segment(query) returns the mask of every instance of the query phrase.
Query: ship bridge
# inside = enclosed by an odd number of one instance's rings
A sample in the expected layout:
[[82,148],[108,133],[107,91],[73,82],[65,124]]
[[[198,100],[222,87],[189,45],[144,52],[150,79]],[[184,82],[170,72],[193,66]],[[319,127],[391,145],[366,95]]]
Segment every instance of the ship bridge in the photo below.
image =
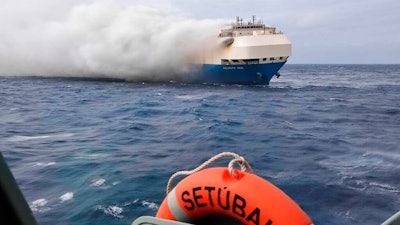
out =
[[236,23],[234,23],[227,29],[222,29],[219,35],[219,37],[232,37],[258,35],[270,35],[277,34],[276,32],[276,28],[274,27],[268,27],[261,21],[257,21],[255,20],[255,16],[253,16],[251,21],[244,23],[242,18],[236,17]]

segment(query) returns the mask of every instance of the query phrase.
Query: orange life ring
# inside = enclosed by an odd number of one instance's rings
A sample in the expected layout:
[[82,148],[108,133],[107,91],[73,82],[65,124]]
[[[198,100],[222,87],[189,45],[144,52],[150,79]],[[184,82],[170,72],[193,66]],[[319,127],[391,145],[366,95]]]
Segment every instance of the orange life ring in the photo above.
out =
[[234,169],[236,176],[231,175],[227,168],[216,167],[202,170],[191,175],[181,180],[162,202],[156,215],[159,218],[172,220],[196,224],[226,224],[259,225],[309,225],[313,223],[308,216],[293,200],[277,187],[262,178],[250,173]]

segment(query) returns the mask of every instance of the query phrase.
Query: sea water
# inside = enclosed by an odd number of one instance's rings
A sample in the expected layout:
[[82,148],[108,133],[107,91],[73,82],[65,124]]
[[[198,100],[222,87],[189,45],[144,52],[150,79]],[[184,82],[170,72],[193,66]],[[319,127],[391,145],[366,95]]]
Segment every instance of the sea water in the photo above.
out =
[[[250,163],[255,173],[273,183],[297,202],[316,224],[379,224],[400,209],[400,65],[285,65],[281,71],[281,77],[272,79],[270,85],[241,85],[128,82],[76,78],[0,77],[0,149],[31,209],[39,225],[95,225],[128,225],[141,215],[155,215],[164,197],[168,179],[176,171],[193,169],[214,155],[227,151],[241,155]],[[229,159],[223,159],[210,166],[227,166]]]

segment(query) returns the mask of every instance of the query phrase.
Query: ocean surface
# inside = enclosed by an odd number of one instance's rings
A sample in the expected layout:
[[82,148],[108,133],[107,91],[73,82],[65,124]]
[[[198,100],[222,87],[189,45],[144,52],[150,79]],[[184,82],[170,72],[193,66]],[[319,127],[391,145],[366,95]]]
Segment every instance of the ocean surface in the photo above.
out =
[[[400,209],[400,65],[288,65],[280,69],[281,77],[272,79],[270,85],[233,85],[129,82],[72,78],[0,77],[0,149],[31,209],[39,225],[130,225],[138,216],[155,215],[164,197],[168,180],[175,171],[193,169],[216,154],[227,151],[239,154],[249,162],[255,173],[277,186],[297,202],[316,224],[345,225],[357,224],[372,225],[380,224]],[[222,159],[210,166],[227,166],[229,159]]]

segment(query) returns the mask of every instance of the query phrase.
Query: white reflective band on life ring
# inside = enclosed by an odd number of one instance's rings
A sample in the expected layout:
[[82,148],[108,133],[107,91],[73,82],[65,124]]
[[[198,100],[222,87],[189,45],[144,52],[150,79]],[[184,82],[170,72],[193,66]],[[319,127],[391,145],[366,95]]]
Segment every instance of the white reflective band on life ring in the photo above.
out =
[[176,197],[176,193],[175,188],[173,188],[167,197],[168,205],[171,212],[177,221],[186,222],[190,222],[191,220],[191,218],[183,211],[181,207],[177,201]]

